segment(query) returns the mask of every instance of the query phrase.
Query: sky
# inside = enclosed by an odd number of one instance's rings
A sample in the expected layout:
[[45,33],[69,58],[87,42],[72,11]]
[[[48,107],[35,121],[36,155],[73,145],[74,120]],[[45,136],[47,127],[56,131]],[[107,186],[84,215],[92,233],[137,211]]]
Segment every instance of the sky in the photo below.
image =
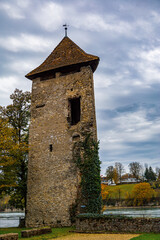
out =
[[86,52],[100,57],[100,62],[94,76],[96,111],[98,138],[100,141],[100,160],[102,161],[101,168],[102,174],[105,174],[106,168],[120,161],[128,172],[128,164],[135,161],[141,163],[142,165],[147,164],[153,168],[160,167],[160,51],[160,0],[154,0],[83,0],[0,0],[0,105],[5,106],[11,103],[9,96],[16,88],[26,91],[31,91],[31,81],[23,77],[29,72],[41,64],[62,39],[64,36],[64,30],[62,25],[66,23],[69,25],[68,32],[68,36],[80,47]]

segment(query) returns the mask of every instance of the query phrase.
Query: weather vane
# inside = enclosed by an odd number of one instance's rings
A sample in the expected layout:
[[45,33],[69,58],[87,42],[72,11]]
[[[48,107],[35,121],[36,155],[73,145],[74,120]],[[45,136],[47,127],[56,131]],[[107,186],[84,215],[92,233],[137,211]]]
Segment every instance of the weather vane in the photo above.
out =
[[69,25],[65,24],[63,26],[65,30],[65,37],[67,37],[67,30]]

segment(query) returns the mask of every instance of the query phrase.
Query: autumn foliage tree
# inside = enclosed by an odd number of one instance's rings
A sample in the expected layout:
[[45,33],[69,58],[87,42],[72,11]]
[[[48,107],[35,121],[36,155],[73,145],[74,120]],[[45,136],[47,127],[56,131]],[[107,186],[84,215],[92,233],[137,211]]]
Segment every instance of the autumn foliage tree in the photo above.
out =
[[104,184],[101,184],[101,190],[102,200],[106,200],[107,198],[107,201],[110,195],[110,191],[108,187]]
[[141,206],[149,202],[151,198],[155,195],[155,192],[151,187],[149,183],[140,183],[135,185],[132,191],[132,195],[133,201],[134,206]]
[[2,195],[2,191],[3,192],[9,188],[17,186],[16,185],[16,179],[15,172],[12,170],[15,168],[16,162],[16,156],[17,146],[18,148],[15,138],[15,132],[13,128],[13,127],[10,126],[8,121],[5,119],[0,118],[0,181],[0,192]]
[[23,209],[25,207],[26,199],[26,188],[27,172],[28,150],[28,131],[30,112],[29,112],[31,97],[29,92],[22,92],[21,90],[15,89],[14,93],[10,97],[12,101],[12,104],[5,107],[0,107],[1,130],[0,139],[0,171],[1,169],[0,178],[4,181],[1,181],[0,186],[1,191],[5,192],[10,194],[10,203],[17,208]]
[[109,182],[110,180],[112,184],[114,180],[115,185],[116,184],[118,183],[119,179],[118,173],[116,168],[112,166],[109,166],[106,170],[106,178]]

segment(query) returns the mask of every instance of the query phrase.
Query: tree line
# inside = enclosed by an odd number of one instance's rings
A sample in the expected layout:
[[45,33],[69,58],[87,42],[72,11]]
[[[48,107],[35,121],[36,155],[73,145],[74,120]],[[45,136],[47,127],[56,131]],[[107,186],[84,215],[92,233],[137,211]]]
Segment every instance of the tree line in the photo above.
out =
[[132,162],[128,165],[129,169],[129,173],[125,173],[125,169],[122,163],[118,162],[116,162],[114,166],[108,166],[106,170],[106,179],[112,183],[114,182],[115,184],[120,183],[125,179],[131,178],[135,178],[138,181],[144,181],[149,182],[153,181],[160,180],[160,168],[158,167],[156,167],[155,172],[152,167],[145,164],[145,168],[138,162]]

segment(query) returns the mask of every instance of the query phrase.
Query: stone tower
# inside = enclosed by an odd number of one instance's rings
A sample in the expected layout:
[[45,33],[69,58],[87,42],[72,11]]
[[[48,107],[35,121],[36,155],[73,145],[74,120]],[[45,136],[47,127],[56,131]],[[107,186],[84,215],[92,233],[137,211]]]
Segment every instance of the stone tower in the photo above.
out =
[[29,139],[30,145],[28,171],[28,187],[27,200],[26,223],[26,227],[49,226],[68,226],[71,224],[70,217],[70,207],[74,204],[77,197],[77,191],[79,183],[78,173],[73,157],[73,150],[75,142],[83,138],[82,133],[83,131],[91,132],[94,138],[96,138],[96,124],[95,109],[94,94],[93,73],[96,69],[99,61],[98,57],[86,53],[79,47],[68,37],[64,37],[58,45],[43,63],[25,76],[32,80],[32,94],[31,115],[30,132]]

